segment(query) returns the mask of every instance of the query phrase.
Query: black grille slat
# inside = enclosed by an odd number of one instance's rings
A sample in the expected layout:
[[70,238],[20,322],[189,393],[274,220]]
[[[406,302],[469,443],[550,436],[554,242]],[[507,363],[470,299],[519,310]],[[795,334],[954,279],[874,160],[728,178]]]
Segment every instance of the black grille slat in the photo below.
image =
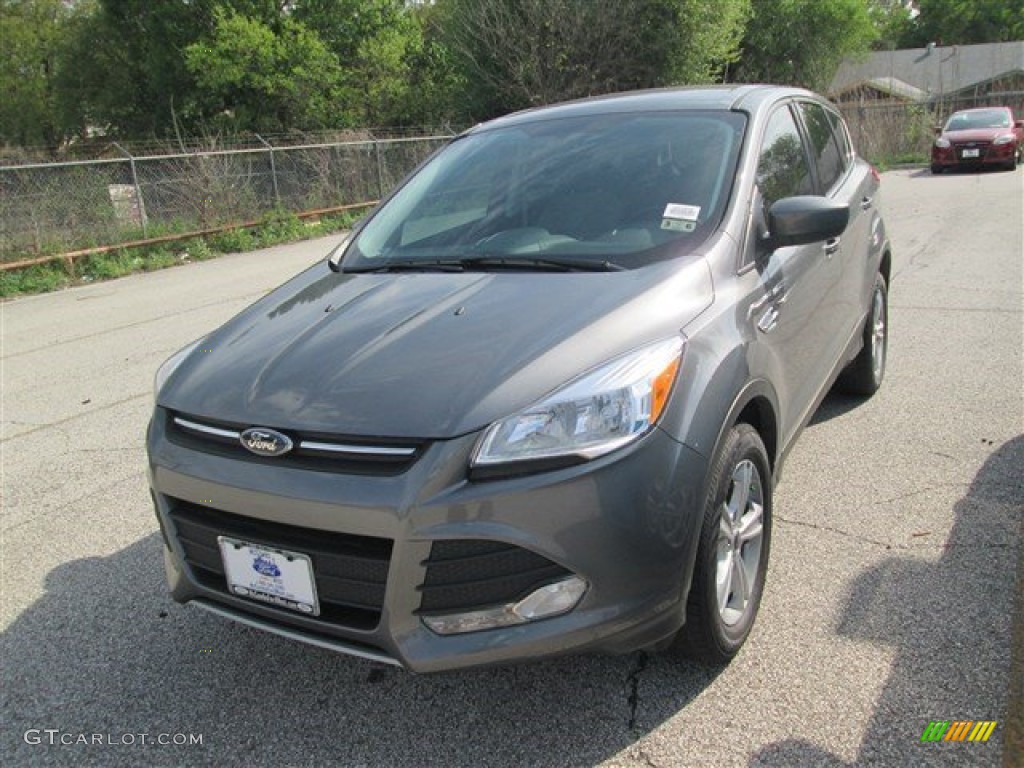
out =
[[200,583],[223,594],[228,594],[217,536],[225,536],[258,545],[298,552],[310,556],[323,620],[364,630],[377,626],[383,604],[392,547],[391,540],[303,528],[245,517],[175,499],[171,499],[170,516],[187,562]]
[[518,547],[499,552],[456,560],[431,562],[425,582],[425,586],[463,583],[512,576],[522,573],[542,569],[552,564],[546,558]]
[[[293,441],[294,447],[288,453],[274,457],[259,456],[245,449],[237,439],[202,431],[177,423],[176,417],[190,424],[240,433],[252,425],[237,424],[166,411],[166,434],[169,441],[177,445],[210,454],[271,466],[300,468],[317,471],[367,475],[397,475],[409,469],[418,459],[426,448],[426,442],[333,435],[317,432],[299,432],[288,429],[280,430]],[[303,447],[302,442],[352,447],[351,451],[324,450],[316,447]],[[409,453],[401,454],[389,454],[394,449]]]
[[516,546],[495,542],[468,540],[447,540],[433,543],[430,556],[425,562],[426,574],[421,587],[420,613],[447,613],[468,611],[518,601],[536,589],[570,575],[570,571],[536,553]]

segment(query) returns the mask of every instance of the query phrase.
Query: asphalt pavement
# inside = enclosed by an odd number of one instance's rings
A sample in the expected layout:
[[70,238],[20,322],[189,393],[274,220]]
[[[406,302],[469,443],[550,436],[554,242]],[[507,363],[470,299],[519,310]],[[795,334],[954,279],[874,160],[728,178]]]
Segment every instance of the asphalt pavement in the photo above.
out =
[[[791,454],[775,502],[775,525],[765,598],[752,638],[730,667],[711,671],[660,655],[578,656],[508,667],[422,677],[264,634],[169,600],[164,583],[160,540],[145,481],[144,433],[152,404],[152,376],[161,361],[326,253],[338,236],[264,250],[0,304],[0,467],[2,491],[0,761],[5,765],[425,766],[586,766],[1001,765],[1007,721],[1022,710],[1019,689],[1011,696],[1011,637],[1024,505],[1024,311],[1022,305],[1024,171],[932,176],[921,170],[897,170],[883,176],[882,203],[894,246],[888,373],[882,390],[868,402],[830,395]],[[922,732],[931,720],[997,721],[987,743],[921,743]]]

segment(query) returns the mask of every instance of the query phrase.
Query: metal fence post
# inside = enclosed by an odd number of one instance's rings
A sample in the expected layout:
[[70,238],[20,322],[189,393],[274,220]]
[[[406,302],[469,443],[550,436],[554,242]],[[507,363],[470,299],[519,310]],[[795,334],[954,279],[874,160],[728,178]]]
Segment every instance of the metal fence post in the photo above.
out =
[[281,204],[276,171],[276,166],[274,152],[274,147],[265,140],[260,134],[256,133],[255,136],[269,151],[272,180],[272,184],[275,202],[275,206],[279,208]]
[[122,153],[129,159],[133,183],[138,201],[139,209],[139,215],[142,231],[143,238],[148,238],[147,224],[147,220],[144,201],[140,184],[139,184],[135,160],[134,156],[119,144],[116,142],[112,142],[113,146]]
[[384,183],[383,166],[380,148],[380,140],[375,140],[374,145],[376,160],[378,183],[378,198],[383,198],[385,191]]

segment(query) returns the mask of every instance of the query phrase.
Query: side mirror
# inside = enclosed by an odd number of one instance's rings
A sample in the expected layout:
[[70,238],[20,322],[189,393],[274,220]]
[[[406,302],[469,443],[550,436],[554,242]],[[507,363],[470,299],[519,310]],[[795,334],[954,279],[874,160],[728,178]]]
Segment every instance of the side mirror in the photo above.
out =
[[940,136],[941,135],[943,131],[943,127],[941,125],[938,125],[934,126],[933,131],[936,136]]
[[1024,119],[1020,119],[1022,120],[1016,120],[1014,123],[1015,127],[1020,130],[1024,130]]
[[822,241],[837,237],[845,231],[849,220],[849,205],[835,203],[824,197],[816,196],[795,196],[776,201],[768,210],[769,245],[771,249]]

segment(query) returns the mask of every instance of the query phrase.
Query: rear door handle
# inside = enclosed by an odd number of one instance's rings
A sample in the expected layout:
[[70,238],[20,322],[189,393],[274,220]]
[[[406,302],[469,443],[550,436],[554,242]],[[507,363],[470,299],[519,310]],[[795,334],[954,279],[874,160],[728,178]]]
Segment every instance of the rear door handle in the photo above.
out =
[[832,258],[839,249],[841,241],[841,237],[836,237],[828,240],[823,244],[823,249],[827,257]]

